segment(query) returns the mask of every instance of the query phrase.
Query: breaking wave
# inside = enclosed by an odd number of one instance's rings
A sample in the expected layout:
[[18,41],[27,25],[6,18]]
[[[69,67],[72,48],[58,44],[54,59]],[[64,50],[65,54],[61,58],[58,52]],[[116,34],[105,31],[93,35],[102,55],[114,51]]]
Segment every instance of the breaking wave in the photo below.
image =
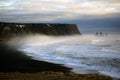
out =
[[[105,37],[90,35],[78,36],[80,35],[70,36],[63,36],[57,37],[53,36],[37,35],[30,35],[28,36],[15,38],[8,42],[9,44],[14,46],[19,45],[18,50],[25,52],[26,55],[30,56],[34,59],[44,61],[50,62],[58,64],[62,64],[65,66],[72,68],[72,70],[73,72],[82,74],[89,73],[99,73],[111,76],[111,77],[120,78],[120,39],[119,35],[110,35],[106,37]],[[19,43],[18,41],[19,39]]]

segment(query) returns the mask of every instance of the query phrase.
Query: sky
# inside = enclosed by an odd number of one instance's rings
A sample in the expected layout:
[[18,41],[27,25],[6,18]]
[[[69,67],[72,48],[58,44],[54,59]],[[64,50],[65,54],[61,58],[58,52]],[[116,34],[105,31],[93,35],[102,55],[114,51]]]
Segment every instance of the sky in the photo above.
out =
[[16,22],[39,23],[67,23],[76,24],[82,26],[99,26],[97,25],[104,26],[114,26],[120,27],[120,0],[0,0],[0,21],[3,22]]

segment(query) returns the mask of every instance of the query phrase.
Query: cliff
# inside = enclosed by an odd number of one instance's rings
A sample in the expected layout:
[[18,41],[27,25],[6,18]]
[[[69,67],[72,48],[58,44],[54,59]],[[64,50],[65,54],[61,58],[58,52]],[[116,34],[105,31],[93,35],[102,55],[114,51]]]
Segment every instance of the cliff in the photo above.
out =
[[10,37],[18,35],[22,35],[33,34],[40,34],[51,35],[55,36],[62,35],[71,35],[80,34],[79,30],[78,30],[76,25],[74,24],[59,24],[55,23],[57,24],[47,23],[6,23],[0,22],[0,37]]

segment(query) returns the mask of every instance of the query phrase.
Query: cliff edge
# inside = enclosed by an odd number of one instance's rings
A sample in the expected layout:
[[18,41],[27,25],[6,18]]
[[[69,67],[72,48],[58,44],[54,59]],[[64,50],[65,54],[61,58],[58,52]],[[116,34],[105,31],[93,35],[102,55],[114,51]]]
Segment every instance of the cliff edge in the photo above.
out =
[[51,35],[55,36],[64,35],[80,35],[80,34],[79,30],[78,30],[76,25],[74,24],[60,24],[54,23],[56,24],[52,23],[8,23],[0,22],[0,37],[12,37],[17,35],[21,35],[34,34],[38,34]]

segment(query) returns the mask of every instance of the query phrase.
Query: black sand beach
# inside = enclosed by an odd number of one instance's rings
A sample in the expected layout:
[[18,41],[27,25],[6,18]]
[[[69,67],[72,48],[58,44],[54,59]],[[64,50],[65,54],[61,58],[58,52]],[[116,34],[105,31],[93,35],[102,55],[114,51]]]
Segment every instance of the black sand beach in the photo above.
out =
[[0,80],[14,80],[12,79],[18,80],[22,79],[27,80],[49,80],[47,79],[52,80],[111,80],[113,79],[108,76],[106,76],[95,74],[76,74],[69,71],[72,69],[64,67],[62,65],[58,64],[49,63],[47,62],[34,60],[22,53],[23,52],[18,51],[15,49],[11,47],[8,47],[8,46],[1,43],[0,46]]
[[11,47],[6,46],[8,45],[0,44],[0,64],[1,64],[0,68],[0,72],[34,72],[49,71],[56,71],[69,72],[70,70],[70,68],[67,68],[62,66],[58,64],[49,63],[47,62],[34,60],[22,53],[23,52],[18,51],[15,49]]

